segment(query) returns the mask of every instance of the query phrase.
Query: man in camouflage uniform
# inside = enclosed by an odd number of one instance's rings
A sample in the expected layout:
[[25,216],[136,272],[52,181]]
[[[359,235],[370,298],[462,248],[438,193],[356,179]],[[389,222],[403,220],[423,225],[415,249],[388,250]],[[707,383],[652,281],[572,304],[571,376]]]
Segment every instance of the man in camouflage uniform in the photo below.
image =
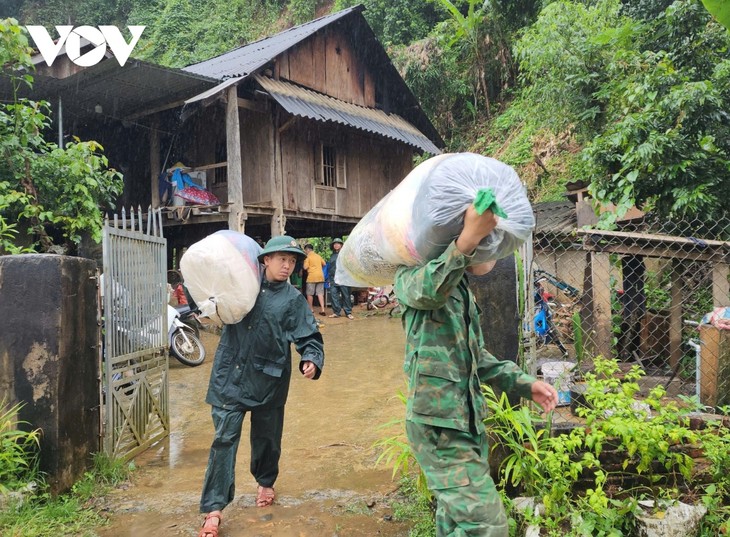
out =
[[395,293],[403,309],[403,324],[407,337],[404,369],[409,379],[406,422],[406,432],[415,456],[437,501],[436,521],[438,537],[508,537],[508,526],[504,508],[489,471],[487,439],[483,422],[487,411],[480,384],[490,384],[511,394],[535,400],[547,412],[555,407],[559,397],[553,387],[526,374],[514,362],[498,360],[485,350],[476,301],[468,286],[465,271],[480,275],[490,271],[495,262],[468,267],[476,247],[496,226],[496,218],[489,209],[480,216],[472,205],[465,213],[465,225],[460,235],[439,258],[419,267],[401,267],[395,276]]

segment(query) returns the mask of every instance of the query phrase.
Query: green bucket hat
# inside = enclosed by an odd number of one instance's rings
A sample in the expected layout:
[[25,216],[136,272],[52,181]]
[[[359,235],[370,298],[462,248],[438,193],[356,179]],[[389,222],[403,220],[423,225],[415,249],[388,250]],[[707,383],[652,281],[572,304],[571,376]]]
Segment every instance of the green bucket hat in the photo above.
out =
[[264,256],[278,252],[285,252],[295,254],[301,259],[303,259],[307,256],[292,236],[283,235],[274,237],[273,237],[268,241],[258,257],[259,262],[263,262]]

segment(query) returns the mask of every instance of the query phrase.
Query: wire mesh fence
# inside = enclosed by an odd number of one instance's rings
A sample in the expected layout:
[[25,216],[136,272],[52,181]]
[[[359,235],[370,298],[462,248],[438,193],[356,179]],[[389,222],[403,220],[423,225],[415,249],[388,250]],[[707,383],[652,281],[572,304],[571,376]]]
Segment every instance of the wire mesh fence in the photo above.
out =
[[525,342],[528,365],[539,374],[546,362],[568,362],[574,377],[591,370],[592,358],[599,355],[618,359],[623,370],[638,364],[646,373],[642,384],[647,390],[659,385],[665,386],[668,397],[697,396],[702,404],[716,408],[730,404],[730,244],[726,227],[698,221],[670,221],[639,213],[628,215],[613,231],[599,230],[594,221],[582,222],[580,200],[535,205],[537,225],[527,262],[531,279],[528,291],[533,303],[528,306],[533,313]]

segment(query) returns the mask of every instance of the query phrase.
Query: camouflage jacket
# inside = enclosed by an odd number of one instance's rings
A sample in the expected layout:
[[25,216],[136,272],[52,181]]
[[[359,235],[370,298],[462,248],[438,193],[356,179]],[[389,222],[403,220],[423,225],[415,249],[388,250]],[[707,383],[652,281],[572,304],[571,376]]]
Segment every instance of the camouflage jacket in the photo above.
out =
[[299,365],[300,372],[305,361],[312,361],[317,368],[314,378],[319,378],[324,364],[324,352],[322,336],[303,295],[287,282],[269,282],[263,277],[259,294],[252,310],[238,323],[224,326],[214,360],[206,398],[206,402],[214,406],[244,410],[259,407],[275,407],[284,405],[288,395],[292,365],[291,346],[292,342],[301,357]]
[[480,432],[484,430],[483,420],[486,416],[486,404],[480,384],[489,384],[514,395],[531,398],[531,385],[537,379],[526,374],[512,361],[499,361],[485,349],[480,323],[480,310],[470,289],[464,271],[471,258],[458,251],[454,241],[440,257],[422,266],[398,268],[395,279],[395,293],[403,309],[402,321],[406,334],[406,352],[404,369],[409,381],[406,418],[412,421],[465,431],[474,430]]

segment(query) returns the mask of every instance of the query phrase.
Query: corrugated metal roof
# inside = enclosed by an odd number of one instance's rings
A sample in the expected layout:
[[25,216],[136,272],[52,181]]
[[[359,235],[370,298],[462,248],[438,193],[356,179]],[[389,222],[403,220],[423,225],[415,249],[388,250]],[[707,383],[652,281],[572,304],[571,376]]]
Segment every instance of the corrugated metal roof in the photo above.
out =
[[345,102],[289,83],[256,75],[255,80],[285,109],[293,115],[309,118],[318,121],[331,121],[400,141],[408,145],[413,146],[434,155],[442,153],[431,140],[403,118],[395,114],[387,114],[382,110],[363,107]]
[[568,234],[573,232],[577,226],[576,208],[575,203],[568,201],[558,201],[554,202],[544,202],[533,204],[533,210],[535,214],[536,226],[536,232],[546,234]]
[[[57,78],[44,74],[50,70],[39,68],[35,74],[32,89],[22,85],[19,96],[54,101],[60,96],[62,100],[64,116],[85,119],[101,117],[97,111],[100,105],[101,115],[122,120],[143,115],[161,107],[166,109],[172,103],[181,103],[186,97],[212,87],[216,81],[206,77],[160,66],[139,60],[131,60],[122,67],[112,57],[64,78]],[[6,77],[0,77],[0,98],[12,99],[13,89]]]
[[362,11],[363,7],[358,5],[286,30],[277,34],[246,45],[205,61],[188,66],[182,69],[189,72],[222,80],[233,77],[245,77],[262,67],[274,58],[324,27],[354,12]]

